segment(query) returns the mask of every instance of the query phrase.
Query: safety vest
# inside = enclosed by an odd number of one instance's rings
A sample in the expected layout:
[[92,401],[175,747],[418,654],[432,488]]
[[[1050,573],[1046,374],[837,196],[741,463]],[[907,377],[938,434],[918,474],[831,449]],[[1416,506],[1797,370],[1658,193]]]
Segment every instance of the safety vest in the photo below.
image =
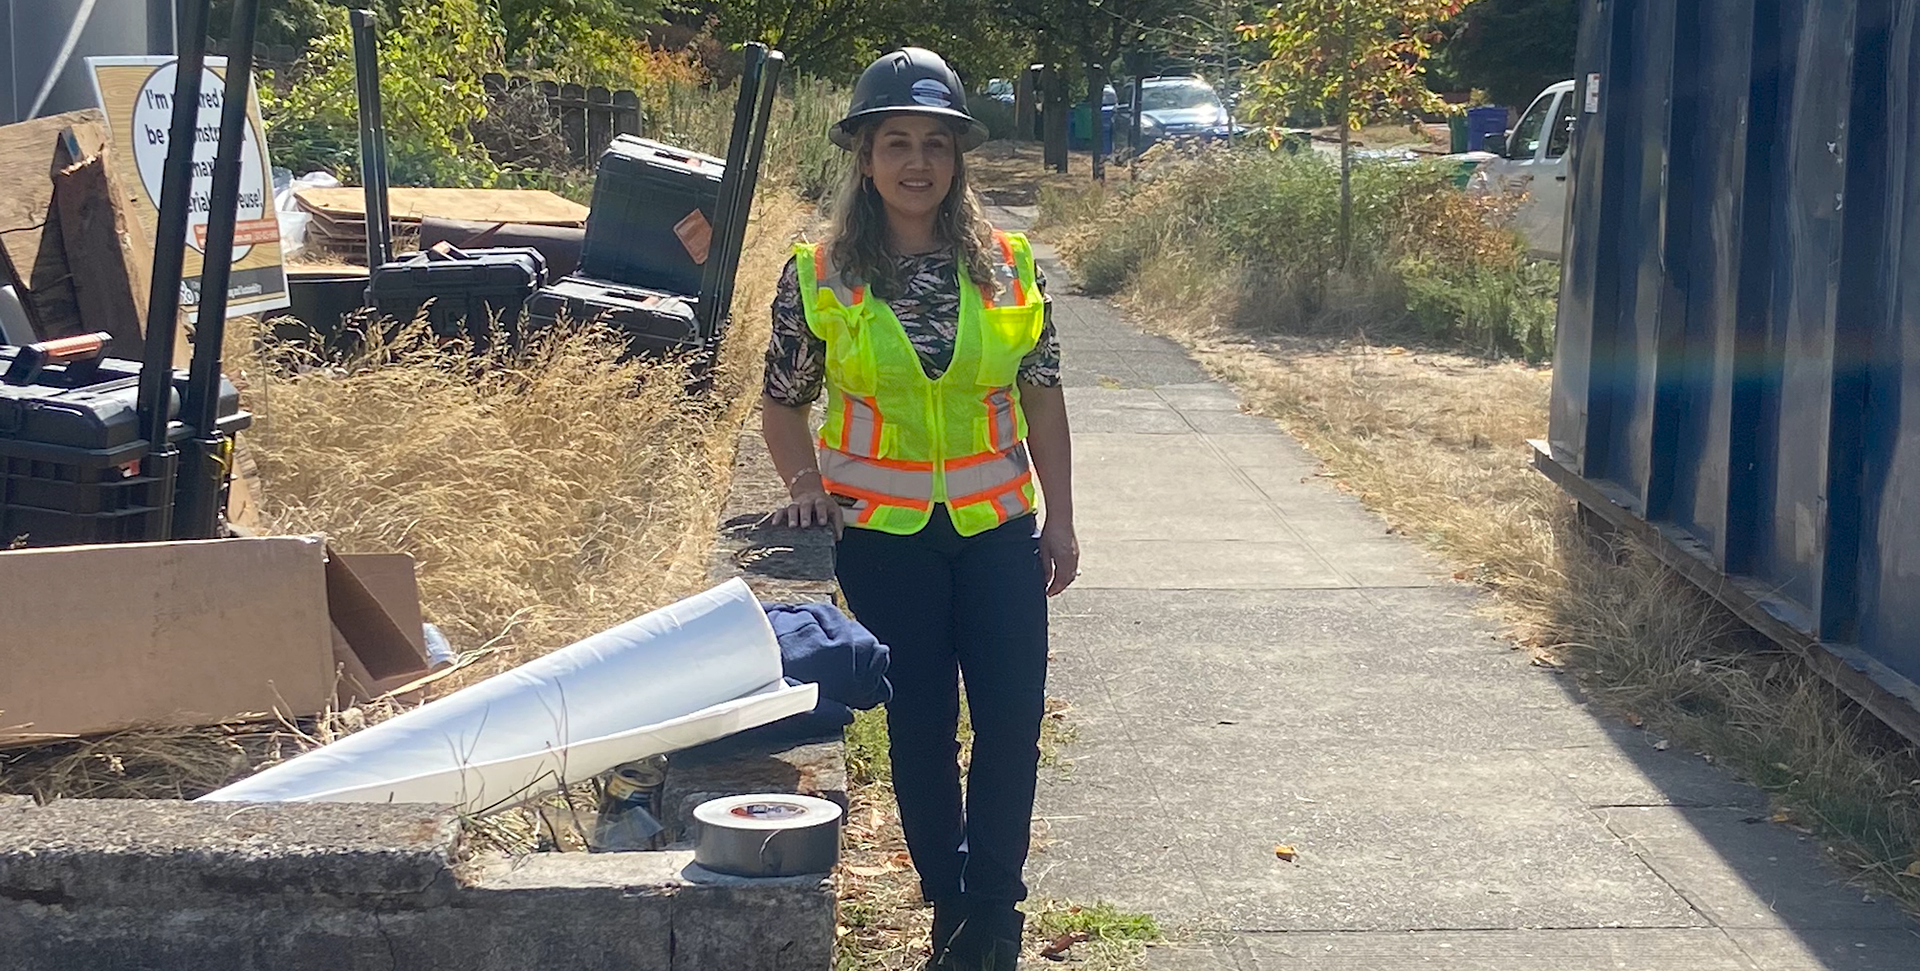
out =
[[844,279],[816,244],[795,247],[805,320],[813,334],[826,342],[827,416],[817,441],[825,490],[847,502],[848,525],[901,535],[914,534],[928,523],[934,503],[943,503],[958,534],[977,535],[1034,510],[1036,495],[1016,377],[1021,361],[1036,346],[1045,313],[1027,240],[1018,234],[997,234],[999,295],[980,292],[961,266],[958,331],[951,364],[939,379],[929,379],[909,338],[891,309],[858,282]]

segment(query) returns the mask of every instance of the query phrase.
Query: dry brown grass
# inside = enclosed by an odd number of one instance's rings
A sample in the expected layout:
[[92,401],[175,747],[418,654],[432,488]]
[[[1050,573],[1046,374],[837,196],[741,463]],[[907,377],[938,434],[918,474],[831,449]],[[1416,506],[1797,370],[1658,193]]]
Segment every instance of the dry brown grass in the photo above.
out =
[[[735,300],[735,324],[726,338],[710,393],[690,396],[679,364],[619,362],[616,338],[592,328],[556,333],[522,355],[472,367],[466,354],[405,337],[333,366],[293,368],[256,350],[250,335],[236,330],[228,365],[257,421],[242,443],[260,472],[261,508],[274,532],[324,534],[343,552],[410,552],[417,560],[424,611],[459,650],[491,649],[487,656],[433,688],[441,695],[703,588],[737,433],[756,400],[772,287],[808,210],[790,196],[768,192],[757,205]],[[381,711],[356,709],[315,724],[137,731],[9,753],[0,763],[0,790],[40,796],[190,797],[381,716]]]
[[1348,322],[1347,338],[1285,336],[1260,327],[1256,294],[1243,292],[1229,276],[1179,275],[1144,273],[1122,299],[1137,319],[1185,343],[1209,370],[1238,389],[1251,411],[1275,418],[1324,462],[1327,472],[1400,531],[1415,535],[1450,559],[1460,577],[1488,586],[1519,641],[1547,664],[1571,667],[1583,689],[1620,717],[1710,761],[1723,762],[1776,797],[1779,821],[1818,833],[1866,885],[1920,907],[1920,864],[1920,753],[1807,669],[1798,659],[1763,640],[1643,549],[1584,529],[1565,495],[1531,468],[1527,439],[1545,434],[1551,378],[1548,370],[1508,361],[1373,345]]

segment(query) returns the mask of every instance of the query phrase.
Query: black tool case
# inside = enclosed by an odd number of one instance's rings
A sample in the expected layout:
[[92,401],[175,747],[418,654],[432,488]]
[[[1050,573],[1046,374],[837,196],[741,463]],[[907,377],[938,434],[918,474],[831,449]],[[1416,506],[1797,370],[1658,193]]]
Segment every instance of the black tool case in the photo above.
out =
[[580,264],[580,275],[682,295],[699,294],[706,260],[720,251],[719,200],[726,164],[722,159],[631,136],[617,136],[599,159]]
[[699,352],[708,344],[699,326],[695,298],[574,275],[541,290],[529,304],[529,320],[532,327],[549,327],[561,324],[602,324],[622,332],[632,355],[652,356],[683,351]]
[[368,279],[365,301],[383,317],[403,323],[412,321],[428,303],[427,322],[434,332],[443,337],[466,337],[483,349],[495,322],[507,333],[516,333],[528,299],[546,282],[546,262],[539,250],[529,247],[505,247],[462,250],[442,244],[430,250],[374,268]]
[[[140,362],[103,358],[22,368],[18,359],[32,348],[0,347],[0,548],[14,545],[41,546],[125,542],[148,538],[148,519],[173,500],[172,492],[139,471],[149,447],[138,422]],[[228,437],[251,426],[251,415],[240,409],[237,388],[223,377],[219,388],[218,429]],[[174,443],[185,442],[195,431],[176,419],[188,387],[189,373],[175,370],[170,381],[168,438]]]

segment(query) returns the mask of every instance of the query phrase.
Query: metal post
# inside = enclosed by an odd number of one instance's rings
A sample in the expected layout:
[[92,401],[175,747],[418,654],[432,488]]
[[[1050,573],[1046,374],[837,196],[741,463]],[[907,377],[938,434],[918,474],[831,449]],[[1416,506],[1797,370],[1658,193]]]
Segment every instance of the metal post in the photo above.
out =
[[750,141],[761,94],[769,50],[764,44],[750,43],[745,48],[744,61],[725,161],[725,167],[715,203],[708,254],[703,269],[699,298],[695,313],[702,342],[714,339],[727,310],[719,305],[725,272],[727,242],[732,230],[731,221],[736,215],[744,221],[746,215],[735,211],[745,174]]
[[378,267],[392,260],[391,226],[388,198],[386,146],[381,98],[375,13],[371,10],[357,9],[351,12],[351,20],[358,105],[359,141],[367,236],[368,267]]
[[148,452],[142,460],[142,476],[150,481],[148,503],[153,509],[144,538],[154,540],[171,539],[171,518],[180,452],[169,440],[172,399],[173,357],[177,332],[192,183],[192,176],[210,0],[190,0],[182,6],[171,120],[162,177],[137,410],[140,435],[148,442]]
[[719,294],[709,315],[712,335],[718,337],[729,313],[737,279],[737,273],[759,171],[763,160],[766,139],[780,78],[784,68],[784,54],[776,50],[768,53],[765,65],[765,80],[751,135],[751,143],[740,185],[741,197],[735,203],[736,212],[729,227]]
[[183,454],[174,524],[177,538],[208,539],[217,537],[221,502],[231,468],[232,442],[217,429],[222,353],[239,195],[259,0],[235,0],[229,43],[219,139],[210,190],[195,344],[182,418],[195,432]]
[[1104,115],[1105,70],[1096,65],[1089,65],[1087,71],[1088,84],[1089,126],[1092,176],[1095,181],[1105,183],[1104,127],[1102,123]]

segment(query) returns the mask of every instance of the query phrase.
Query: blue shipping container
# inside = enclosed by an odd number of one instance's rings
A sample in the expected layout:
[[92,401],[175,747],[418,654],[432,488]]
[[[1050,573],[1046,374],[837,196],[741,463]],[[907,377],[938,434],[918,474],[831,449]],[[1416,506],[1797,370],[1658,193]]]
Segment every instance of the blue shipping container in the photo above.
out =
[[1823,674],[1908,736],[1920,739],[1920,303],[1920,4],[1890,0],[1585,0],[1579,49],[1580,112],[1576,125],[1549,439],[1537,464],[1590,508],[1654,541],[1662,556],[1768,635],[1802,651]]

